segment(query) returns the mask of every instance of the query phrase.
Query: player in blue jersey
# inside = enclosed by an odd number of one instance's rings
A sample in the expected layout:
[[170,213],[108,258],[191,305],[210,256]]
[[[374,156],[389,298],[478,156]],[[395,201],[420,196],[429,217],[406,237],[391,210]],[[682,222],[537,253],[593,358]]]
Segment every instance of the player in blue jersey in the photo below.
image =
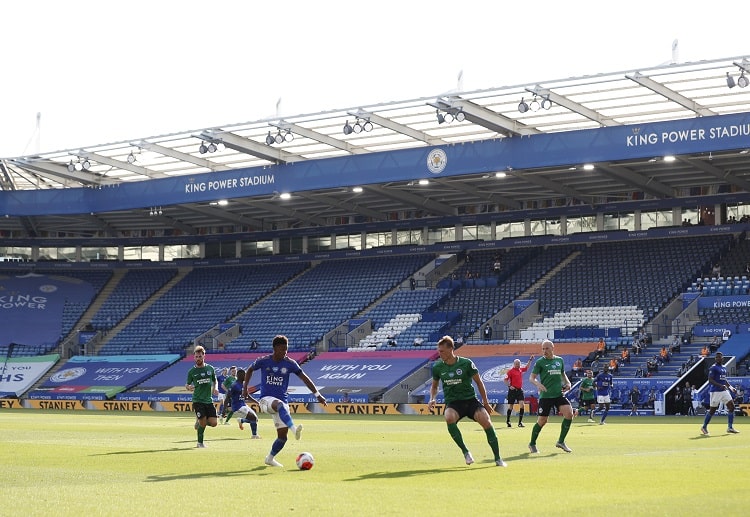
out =
[[707,427],[712,417],[721,403],[725,403],[728,413],[728,425],[727,432],[731,434],[737,434],[740,432],[733,428],[734,412],[735,408],[733,398],[734,389],[727,380],[726,375],[726,368],[723,364],[723,353],[717,352],[715,356],[715,364],[710,367],[708,376],[710,400],[709,409],[705,416],[703,425],[701,428],[701,432],[704,436],[709,434]]
[[217,376],[217,380],[219,392],[218,396],[219,408],[218,412],[219,418],[219,422],[223,424],[226,413],[226,406],[228,402],[226,388],[224,387],[224,383],[227,377],[228,370],[226,367],[221,369]]
[[265,459],[265,464],[274,467],[284,466],[276,461],[275,457],[285,446],[289,429],[295,434],[295,438],[299,441],[302,430],[302,424],[295,425],[290,413],[288,403],[288,392],[289,376],[293,374],[297,375],[315,396],[318,402],[327,405],[325,397],[319,392],[314,383],[303,371],[297,362],[287,356],[288,346],[288,337],[281,335],[276,335],[272,341],[273,353],[259,358],[248,368],[243,384],[242,397],[248,397],[248,385],[254,371],[259,371],[261,376],[260,383],[260,398],[259,405],[262,412],[271,414],[277,431],[277,438],[273,443],[270,453]]
[[611,403],[611,398],[613,377],[609,371],[609,367],[605,366],[601,372],[595,377],[594,384],[596,390],[597,402],[599,405],[599,409],[602,413],[599,424],[604,425]]
[[249,423],[251,428],[252,439],[259,439],[260,437],[257,433],[257,427],[258,417],[254,410],[246,403],[248,399],[259,405],[258,401],[251,396],[244,397],[242,396],[245,373],[244,369],[232,367],[236,375],[236,379],[230,387],[227,393],[228,400],[226,404],[230,404],[232,414],[237,415],[238,422],[240,430],[244,430],[244,423]]

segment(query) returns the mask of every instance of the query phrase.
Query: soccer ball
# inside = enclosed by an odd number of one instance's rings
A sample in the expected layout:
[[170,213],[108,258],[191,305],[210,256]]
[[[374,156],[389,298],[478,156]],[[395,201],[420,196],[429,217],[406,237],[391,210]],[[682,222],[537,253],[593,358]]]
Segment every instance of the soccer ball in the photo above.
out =
[[314,460],[313,455],[307,452],[303,452],[298,455],[296,459],[296,463],[297,467],[301,470],[311,470],[314,464]]

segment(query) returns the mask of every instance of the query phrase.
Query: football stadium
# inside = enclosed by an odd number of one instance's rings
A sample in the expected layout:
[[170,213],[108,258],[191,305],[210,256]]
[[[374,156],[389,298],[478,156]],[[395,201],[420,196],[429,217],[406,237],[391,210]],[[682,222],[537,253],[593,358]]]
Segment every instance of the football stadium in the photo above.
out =
[[[750,410],[750,96],[750,57],[739,56],[558,79],[231,124],[0,160],[0,428],[4,461],[3,514],[117,514],[132,510],[133,502],[154,515],[180,515],[203,507],[222,510],[238,492],[249,495],[248,512],[267,506],[314,515],[413,515],[446,512],[445,491],[478,515],[500,512],[510,502],[519,516],[547,510],[563,514],[612,511],[659,515],[691,514],[703,503],[727,515],[742,515],[749,451],[745,418]],[[259,442],[231,421],[206,430],[207,450],[196,450],[192,396],[185,383],[198,345],[215,371],[246,366],[273,352],[272,339],[281,333],[289,338],[288,356],[298,363],[328,403],[324,406],[303,380],[291,375],[288,411],[307,428],[299,444],[291,439],[279,456],[284,470],[262,464],[274,431],[271,418],[259,411]],[[451,335],[458,355],[474,362],[484,384],[507,469],[496,469],[479,426],[465,418],[458,425],[478,462],[468,466],[445,429],[443,388],[429,405],[438,340]],[[552,341],[573,387],[566,395],[578,413],[567,438],[573,454],[554,450],[561,417],[554,414],[540,436],[538,456],[526,452],[540,397],[529,377],[546,338]],[[588,372],[612,374],[608,425],[599,427],[600,408],[588,419],[578,390]],[[709,369],[720,351],[734,400],[717,408],[707,434],[700,434],[710,403]],[[530,367],[523,375],[524,430],[518,428],[520,406],[508,407],[506,374],[517,358]],[[304,451],[315,457],[302,472],[294,467],[294,458]],[[552,503],[538,503],[537,489]]]

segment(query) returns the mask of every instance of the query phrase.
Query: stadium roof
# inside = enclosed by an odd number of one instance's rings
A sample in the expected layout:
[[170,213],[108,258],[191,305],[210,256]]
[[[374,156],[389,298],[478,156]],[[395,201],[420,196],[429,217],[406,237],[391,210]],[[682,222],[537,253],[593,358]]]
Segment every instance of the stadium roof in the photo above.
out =
[[[211,127],[0,160],[0,191],[94,187],[161,178],[411,148],[521,136],[747,112],[750,105],[750,89],[737,84],[741,73],[750,77],[750,60],[745,56],[669,65],[470,91],[452,91],[428,97]],[[631,199],[633,192],[642,192],[646,198],[683,197],[694,187],[703,187],[707,193],[750,190],[750,158],[746,149],[697,156],[681,156],[670,164],[646,160],[603,164],[587,174],[570,175],[569,166],[512,172],[500,181],[492,174],[468,175],[434,180],[426,187],[409,182],[384,183],[357,194],[346,188],[301,193],[286,207],[270,196],[239,198],[225,206],[191,203],[162,207],[163,214],[150,217],[148,209],[67,216],[0,219],[0,230],[16,230],[30,236],[59,231],[88,234],[104,231],[111,235],[122,229],[178,228],[190,234],[201,227],[261,221],[283,228],[330,224],[337,218],[360,215],[376,220],[389,211],[425,209],[416,199],[428,199],[446,206],[449,213],[462,205],[485,203],[497,205],[498,210],[516,209],[528,202],[571,197],[590,204],[603,196]],[[518,106],[523,101],[529,109],[522,113]],[[730,75],[736,86],[727,85]]]

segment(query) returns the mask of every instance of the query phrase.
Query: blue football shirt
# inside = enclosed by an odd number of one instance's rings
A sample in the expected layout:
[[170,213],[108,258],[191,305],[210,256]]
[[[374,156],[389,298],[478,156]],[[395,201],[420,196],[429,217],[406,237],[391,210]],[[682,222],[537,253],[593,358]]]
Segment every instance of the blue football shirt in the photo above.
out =
[[261,377],[260,382],[260,397],[272,396],[287,403],[289,378],[291,374],[299,375],[302,371],[298,363],[293,359],[286,357],[277,362],[272,358],[272,354],[258,358],[251,365],[253,372],[260,372]]

